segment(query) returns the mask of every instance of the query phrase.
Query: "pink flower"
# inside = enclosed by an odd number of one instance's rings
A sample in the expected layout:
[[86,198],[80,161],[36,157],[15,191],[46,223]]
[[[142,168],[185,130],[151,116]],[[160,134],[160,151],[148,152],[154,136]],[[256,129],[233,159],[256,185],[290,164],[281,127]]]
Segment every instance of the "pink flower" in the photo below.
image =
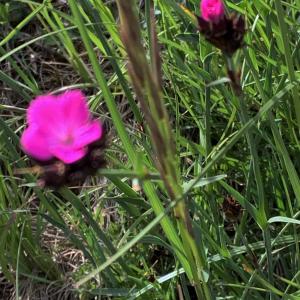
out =
[[211,22],[218,23],[218,22],[224,15],[224,4],[222,0],[202,0],[200,6],[201,14],[204,20]]
[[71,90],[56,96],[54,95],[47,95],[39,96],[31,102],[27,112],[27,117],[28,127],[23,133],[21,139],[21,145],[24,151],[33,158],[40,161],[47,161],[53,158],[56,158],[67,164],[73,163],[79,160],[85,156],[87,152],[87,146],[101,138],[103,134],[103,129],[100,122],[92,119],[87,105],[86,98],[80,90]]

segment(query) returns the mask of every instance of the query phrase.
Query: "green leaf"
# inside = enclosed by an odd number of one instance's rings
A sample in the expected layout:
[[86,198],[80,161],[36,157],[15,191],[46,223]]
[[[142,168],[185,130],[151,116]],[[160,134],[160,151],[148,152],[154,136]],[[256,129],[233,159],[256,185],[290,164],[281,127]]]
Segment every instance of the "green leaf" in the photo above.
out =
[[274,223],[285,223],[296,224],[300,225],[300,220],[295,219],[286,217],[278,216],[277,217],[273,217],[268,220],[268,222],[269,224]]

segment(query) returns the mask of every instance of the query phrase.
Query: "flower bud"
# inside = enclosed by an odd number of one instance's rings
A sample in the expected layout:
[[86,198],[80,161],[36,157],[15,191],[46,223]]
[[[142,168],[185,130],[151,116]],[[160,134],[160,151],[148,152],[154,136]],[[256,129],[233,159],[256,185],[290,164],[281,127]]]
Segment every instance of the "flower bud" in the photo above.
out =
[[[231,57],[235,52],[237,50],[243,47],[243,41],[246,30],[246,26],[244,17],[240,15],[233,13],[228,16],[224,15],[217,22],[213,21],[208,21],[204,18],[205,14],[199,17],[197,17],[198,21],[198,27],[200,32],[205,38],[209,42],[216,47],[222,50],[223,53]],[[208,0],[203,0],[202,3],[210,2]]]

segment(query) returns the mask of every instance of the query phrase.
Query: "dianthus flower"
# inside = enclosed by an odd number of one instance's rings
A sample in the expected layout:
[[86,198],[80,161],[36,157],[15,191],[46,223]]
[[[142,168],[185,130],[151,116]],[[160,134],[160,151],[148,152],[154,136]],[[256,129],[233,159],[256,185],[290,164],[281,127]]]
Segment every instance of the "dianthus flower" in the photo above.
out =
[[30,156],[37,165],[39,172],[41,185],[57,187],[66,184],[82,183],[88,175],[94,174],[98,168],[104,165],[103,150],[105,143],[105,133],[102,125],[99,120],[93,119],[89,110],[85,96],[80,90],[71,90],[58,95],[45,95],[39,96],[31,102],[27,111],[27,120],[28,126],[23,133],[21,137],[21,146],[24,152]]
[[46,95],[40,96],[31,102],[27,112],[27,117],[28,127],[24,132],[21,138],[21,144],[23,149],[28,155],[37,160],[45,161],[56,158],[67,164],[70,164],[83,158],[87,152],[87,146],[93,142],[101,138],[103,131],[100,122],[92,119],[84,96],[80,90],[71,90],[57,96],[51,95]]

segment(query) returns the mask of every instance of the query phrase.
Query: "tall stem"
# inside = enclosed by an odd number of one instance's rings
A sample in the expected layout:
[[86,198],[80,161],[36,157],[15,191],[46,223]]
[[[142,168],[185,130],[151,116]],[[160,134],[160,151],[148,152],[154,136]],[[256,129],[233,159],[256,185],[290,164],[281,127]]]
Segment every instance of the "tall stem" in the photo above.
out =
[[[170,200],[175,200],[183,194],[180,174],[179,161],[171,128],[169,117],[162,95],[162,87],[161,60],[155,23],[154,5],[152,0],[146,0],[146,9],[149,39],[151,40],[151,64],[149,65],[146,53],[143,45],[141,41],[142,37],[136,12],[134,0],[118,0],[117,2],[121,23],[121,36],[129,58],[129,73],[139,102],[145,117],[145,122],[148,126],[155,157],[156,165],[161,177]],[[198,299],[211,300],[212,298],[209,288],[204,275],[205,262],[203,245],[198,248],[196,242],[193,232],[192,221],[184,201],[180,201],[174,209],[174,212],[180,232],[180,236],[182,243],[178,242],[176,233],[175,245],[182,244],[181,250],[185,256],[177,255],[179,260],[181,260],[190,280],[194,285],[197,293]],[[154,211],[157,206],[160,212],[163,206],[152,187],[150,183],[145,184]],[[167,235],[168,232],[167,224],[162,222],[162,226]],[[173,241],[174,237],[170,240]]]
[[[253,162],[254,173],[258,194],[258,204],[259,212],[261,219],[259,224],[262,230],[264,242],[265,244],[267,257],[268,267],[268,278],[271,284],[274,282],[273,275],[273,265],[271,249],[270,237],[270,233],[269,228],[267,222],[264,187],[259,162],[259,158],[255,141],[252,132],[248,131],[246,135],[247,142],[249,147]],[[246,124],[249,120],[249,118],[245,104],[245,96],[242,90],[241,84],[236,71],[232,57],[227,56],[229,55],[224,54],[227,64],[228,74],[231,80],[232,89],[235,95],[238,99],[239,107],[239,113],[242,124]],[[272,297],[270,294],[270,300]]]
[[[278,0],[274,0],[276,12],[277,12],[277,16],[280,32],[280,37],[282,41],[284,49],[284,53],[289,78],[291,82],[296,81],[296,76],[291,49],[290,47],[289,34],[288,28],[284,18],[285,18],[285,13],[282,6],[282,1]],[[299,88],[300,87],[296,86],[292,89],[292,95],[294,106],[298,129],[300,129],[300,105]]]

